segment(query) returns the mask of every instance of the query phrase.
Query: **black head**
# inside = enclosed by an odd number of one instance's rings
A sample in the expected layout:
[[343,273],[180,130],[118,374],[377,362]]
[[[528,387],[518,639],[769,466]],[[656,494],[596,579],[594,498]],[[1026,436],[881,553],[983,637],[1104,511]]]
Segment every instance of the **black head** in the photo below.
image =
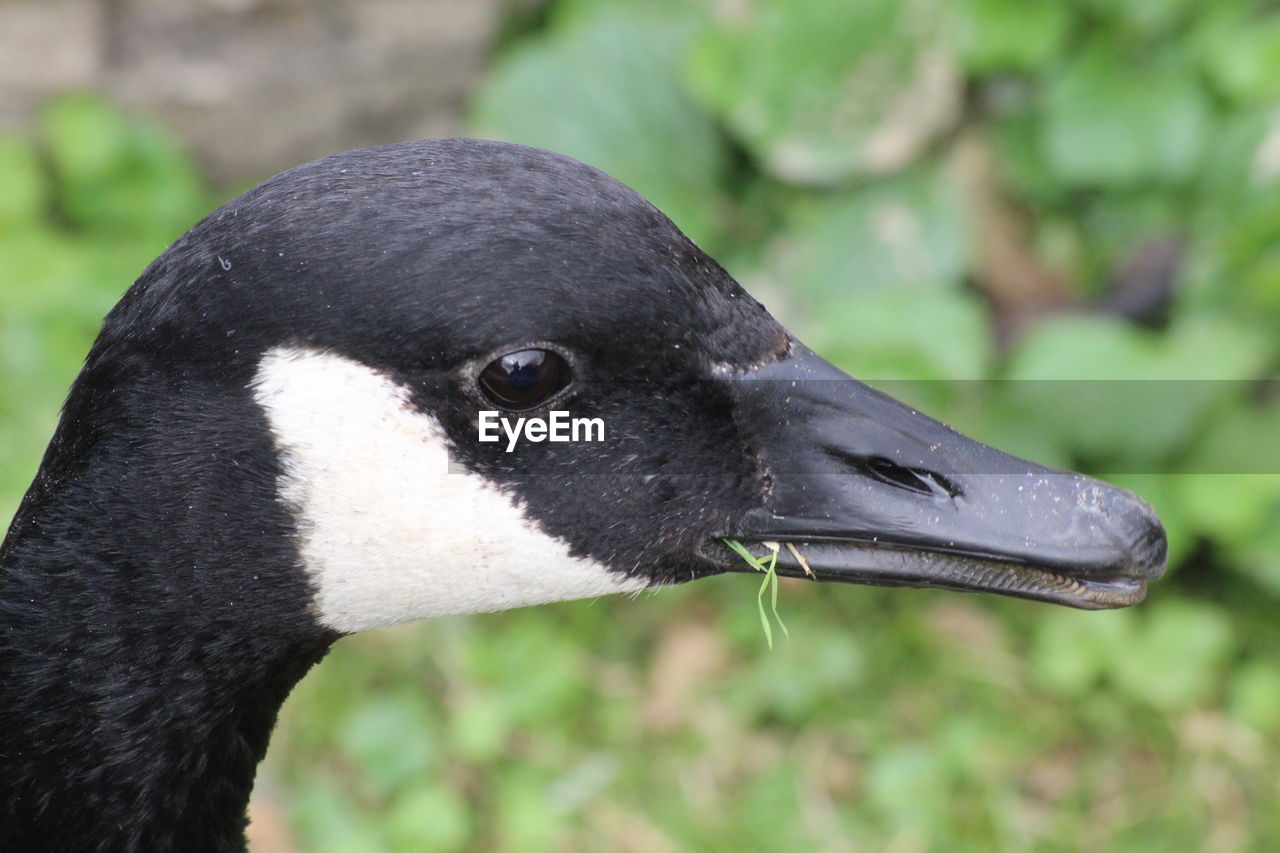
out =
[[[605,174],[557,154],[493,142],[443,139],[334,155],[275,177],[211,214],[155,261],[107,318],[0,554],[0,847],[58,850],[91,837],[114,849],[238,849],[249,787],[278,706],[290,687],[338,634],[442,613],[479,611],[626,590],[747,568],[722,539],[781,550],[780,571],[816,579],[989,591],[1089,608],[1134,604],[1165,565],[1165,536],[1150,508],[1126,491],[1015,459],[975,442],[855,381],[807,350],[657,210]],[[601,428],[577,441],[480,440],[488,411],[506,430],[563,413]]]
[[[214,212],[156,261],[108,318],[70,409],[85,431],[115,405],[160,413],[134,427],[156,433],[200,417],[234,409],[248,413],[237,428],[248,433],[267,408],[273,448],[286,459],[311,454],[311,469],[292,471],[264,461],[253,468],[287,481],[279,490],[303,542],[336,517],[355,530],[361,518],[398,518],[388,507],[440,492],[437,481],[392,494],[377,485],[401,474],[361,460],[358,433],[326,464],[326,423],[358,406],[333,389],[312,389],[304,427],[280,425],[296,405],[263,366],[329,357],[385,380],[391,406],[400,398],[447,450],[449,476],[478,481],[502,495],[522,525],[629,587],[689,579],[745,566],[721,546],[722,537],[786,544],[782,570],[825,579],[985,590],[1088,607],[1132,604],[1164,564],[1164,534],[1147,506],[1125,491],[1002,455],[868,389],[811,354],[662,214],[626,187],[587,165],[544,151],[478,140],[440,140],[339,154],[281,174]],[[483,411],[497,411],[508,426],[559,411],[603,424],[603,441],[479,441]],[[480,550],[437,569],[460,587],[477,565],[518,559],[518,545],[499,529],[512,522],[475,506],[469,527]],[[461,608],[485,609],[558,597],[542,589],[532,596],[462,598]],[[425,548],[440,537],[429,496],[411,526]],[[474,575],[474,584],[533,583],[525,572]],[[343,468],[349,476],[323,485],[305,481],[316,468]],[[343,488],[324,513],[306,512],[317,492]],[[405,609],[355,628],[444,611]],[[85,465],[91,454],[83,440],[67,457]],[[384,548],[368,560],[394,564],[398,552]],[[235,463],[234,453],[209,463],[219,470]],[[559,597],[608,591],[587,585]],[[206,439],[219,431],[216,422],[195,432]],[[396,538],[383,525],[367,538]],[[184,417],[166,424],[166,405]]]

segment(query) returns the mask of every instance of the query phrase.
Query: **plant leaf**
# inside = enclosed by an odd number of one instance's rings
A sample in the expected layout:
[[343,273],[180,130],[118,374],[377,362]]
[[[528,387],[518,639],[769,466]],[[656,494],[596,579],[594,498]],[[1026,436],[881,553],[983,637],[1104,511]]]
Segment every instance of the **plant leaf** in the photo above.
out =
[[891,172],[913,161],[958,116],[961,84],[948,51],[926,33],[936,26],[936,10],[931,2],[902,4],[863,0],[763,0],[707,34],[695,47],[688,66],[688,78],[695,92],[769,172],[791,182],[825,185],[853,176]]
[[474,103],[473,122],[479,134],[557,151],[602,169],[643,194],[699,243],[715,238],[722,178],[727,162],[727,148],[711,122],[684,93],[677,69],[696,21],[688,15],[660,15],[635,6],[607,5],[578,11],[546,38],[529,42],[505,55],[489,74]]

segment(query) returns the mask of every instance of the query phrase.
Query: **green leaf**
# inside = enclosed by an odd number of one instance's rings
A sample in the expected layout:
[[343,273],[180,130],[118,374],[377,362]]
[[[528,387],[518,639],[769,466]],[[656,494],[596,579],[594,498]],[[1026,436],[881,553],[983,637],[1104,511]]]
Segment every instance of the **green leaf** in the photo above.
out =
[[1114,611],[1103,613],[1089,613],[1060,609],[1044,612],[1038,621],[1032,648],[1032,661],[1037,679],[1052,690],[1068,696],[1082,696],[1094,688],[1106,669],[1111,650],[1129,644],[1133,631],[1133,615],[1127,611]]
[[684,93],[677,69],[696,22],[687,15],[655,15],[637,7],[608,4],[573,15],[563,28],[525,44],[500,59],[486,79],[473,105],[473,125],[480,134],[561,152],[602,169],[640,192],[699,242],[713,238],[719,227],[723,192],[720,185],[727,163],[727,150],[712,123]]
[[1148,611],[1127,642],[1110,649],[1109,673],[1117,685],[1129,695],[1166,711],[1182,710],[1207,699],[1219,683],[1224,661],[1234,652],[1235,642],[1228,618],[1215,607],[1190,601],[1170,600]]
[[1047,165],[1060,180],[1072,184],[1111,186],[1133,185],[1145,181],[1184,182],[1195,177],[1206,150],[1211,116],[1207,98],[1194,77],[1172,60],[1136,62],[1103,38],[1095,38],[1062,73],[1053,75],[1048,82],[1042,138]]
[[1230,198],[1243,198],[1255,193],[1272,194],[1276,185],[1280,183],[1280,164],[1272,151],[1275,135],[1280,132],[1280,119],[1276,116],[1273,103],[1261,107],[1234,111],[1227,115],[1217,127],[1210,153],[1205,165],[1203,187],[1214,193],[1220,193]]
[[208,203],[200,177],[190,157],[168,133],[141,120],[128,117],[98,97],[75,96],[54,100],[44,113],[45,140],[56,182],[57,202],[68,219],[76,225],[106,232],[160,234],[171,240],[193,224],[207,209]]
[[[995,154],[993,165],[1002,183],[1037,209],[1044,212],[1046,221],[1050,211],[1063,205],[1071,188],[1059,181],[1046,164],[1046,155],[1041,140],[1041,114],[1035,105],[1027,102],[1029,94],[1021,94],[1013,106],[1003,113],[994,114],[986,126]],[[1041,221],[1042,230],[1048,223]]]
[[1226,543],[1231,560],[1239,571],[1250,578],[1273,596],[1280,597],[1280,508],[1273,504],[1269,522],[1265,527],[1235,541]]
[[422,705],[421,697],[406,690],[392,696],[384,697],[380,702],[361,705],[348,722],[342,735],[342,745],[359,763],[363,781],[371,783],[378,792],[387,793],[434,772],[439,748],[432,731],[422,724],[432,716]]
[[539,853],[550,850],[562,849],[563,845],[553,843],[563,826],[563,816],[551,809],[545,793],[547,780],[535,772],[509,765],[506,770],[496,781],[499,795],[496,812],[498,841],[491,849],[524,853]]
[[[1063,223],[1074,232],[1075,241],[1069,267],[1078,282],[1076,289],[1086,300],[1099,297],[1117,278],[1151,240],[1181,234],[1186,229],[1186,201],[1164,188],[1143,187],[1136,190],[1114,189],[1094,195],[1086,201],[1074,203],[1069,223]],[[1041,236],[1049,233],[1050,226],[1040,228]]]
[[951,57],[929,33],[938,27],[937,11],[932,3],[901,4],[866,0],[763,0],[735,12],[698,42],[688,66],[688,78],[702,100],[771,174],[792,182],[827,185],[853,176],[891,172],[913,161],[959,114],[960,81]]
[[1190,41],[1198,56],[1201,66],[1218,89],[1229,98],[1240,104],[1272,107],[1280,97],[1280,16],[1259,11],[1248,4],[1216,3],[1202,18]]
[[945,771],[938,757],[930,750],[921,745],[896,745],[887,750],[877,751],[868,768],[867,794],[871,802],[884,815],[895,834],[908,830],[925,833],[924,838],[929,838],[945,814],[947,795]]
[[1164,34],[1177,27],[1187,15],[1188,11],[1196,9],[1198,0],[1083,0],[1082,5],[1088,7],[1089,11],[1103,19],[1102,25],[1107,31],[1123,33],[1136,41],[1147,39]]
[[1008,70],[1035,70],[1056,56],[1064,42],[1071,23],[1071,14],[1067,4],[1055,2],[1039,3],[1026,3],[1019,0],[959,0],[950,12],[954,15],[952,36],[955,40],[962,64],[971,72],[982,74]]
[[1154,471],[1156,463],[1193,439],[1198,429],[1218,407],[1243,400],[1249,390],[1242,381],[1260,375],[1273,349],[1269,335],[1234,321],[1194,317],[1177,324],[1163,337],[1105,316],[1059,316],[1029,331],[1011,355],[1007,391],[1029,421],[1037,423],[1086,458],[1133,466],[1119,470]]
[[809,321],[812,334],[805,335],[815,348],[849,372],[864,381],[907,380],[905,388],[889,392],[923,405],[946,402],[948,389],[935,380],[975,380],[986,376],[993,356],[989,317],[979,300],[969,293],[946,291],[924,291],[905,287],[862,294],[851,293],[823,301],[824,314]]
[[336,780],[320,775],[298,787],[293,808],[304,835],[309,842],[307,849],[325,853],[379,853],[386,848],[380,825],[369,819]]
[[395,850],[420,850],[447,851],[464,849],[473,829],[471,810],[466,800],[453,788],[439,784],[430,784],[417,787],[412,787],[397,796],[385,822]]
[[[1280,445],[1276,440],[1280,433],[1280,405],[1274,404],[1264,408],[1250,405],[1229,408],[1205,431],[1196,450],[1184,465],[1189,474],[1179,477],[1176,484],[1189,519],[1193,519],[1198,532],[1225,543],[1237,543],[1249,540],[1273,525],[1276,507],[1280,505]],[[1250,395],[1253,387],[1250,383],[1241,388],[1242,395]]]
[[0,194],[0,234],[15,229],[33,227],[45,218],[48,200],[46,178],[35,149],[26,139],[11,135],[2,135],[0,139],[0,186],[3,190]]
[[769,275],[791,291],[822,304],[833,298],[857,297],[878,291],[906,289],[922,301],[947,288],[958,288],[969,260],[969,238],[962,199],[956,184],[938,169],[924,169],[856,191],[830,195],[802,197],[793,203],[768,253]]
[[871,380],[904,379],[975,379],[986,375],[992,357],[990,328],[986,310],[973,294],[961,288],[969,259],[969,234],[957,186],[942,170],[921,169],[858,191],[799,199],[791,204],[785,224],[766,251],[765,276],[792,300],[780,308],[795,317],[794,329],[817,349],[859,377]]
[[1231,683],[1229,693],[1230,697],[1229,704],[1233,716],[1260,731],[1280,733],[1280,670],[1276,669],[1273,661],[1254,661],[1238,669]]
[[501,756],[514,724],[511,713],[498,696],[484,694],[463,699],[449,718],[451,749],[467,760],[480,763],[494,760]]

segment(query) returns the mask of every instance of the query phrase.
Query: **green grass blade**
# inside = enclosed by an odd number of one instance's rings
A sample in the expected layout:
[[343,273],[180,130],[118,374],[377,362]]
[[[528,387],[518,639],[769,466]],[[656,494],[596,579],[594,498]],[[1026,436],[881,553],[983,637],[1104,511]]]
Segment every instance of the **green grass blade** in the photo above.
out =
[[773,649],[773,634],[771,625],[765,606],[765,591],[770,590],[770,602],[773,615],[784,635],[789,637],[789,633],[777,610],[778,580],[776,565],[779,550],[773,550],[767,565],[763,560],[752,555],[748,549],[736,540],[724,539],[725,544],[751,566],[765,575],[758,593],[758,608],[762,626],[769,648]]
[[769,648],[773,649],[773,642],[772,631],[764,605],[764,596],[766,588],[769,584],[769,576],[766,574],[758,593],[758,608],[762,626],[767,642]]

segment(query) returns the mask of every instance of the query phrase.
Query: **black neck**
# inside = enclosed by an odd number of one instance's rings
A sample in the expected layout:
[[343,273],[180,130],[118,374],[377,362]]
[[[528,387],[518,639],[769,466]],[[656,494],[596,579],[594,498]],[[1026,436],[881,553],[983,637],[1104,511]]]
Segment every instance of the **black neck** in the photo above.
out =
[[[33,597],[23,600],[6,589],[5,642],[0,651],[0,850],[230,851],[243,850],[246,804],[279,707],[294,684],[326,652],[326,641],[288,647],[235,637],[216,625],[156,624],[122,608],[113,612],[94,604],[98,593],[75,583],[85,566],[47,572],[50,583],[32,583],[28,572],[17,583]],[[77,622],[75,614],[46,606],[54,584],[63,585],[62,603],[76,603],[90,616]]]
[[[262,417],[249,401],[231,394],[215,400],[213,386],[189,387],[178,404],[125,406],[116,377],[96,378],[87,371],[73,390],[61,426],[0,550],[0,850],[223,851],[244,849],[245,807],[280,704],[296,682],[325,653],[333,635],[318,628],[309,614],[311,593],[292,547],[292,523],[275,498],[276,461]],[[145,402],[161,392],[135,382],[126,399]]]

